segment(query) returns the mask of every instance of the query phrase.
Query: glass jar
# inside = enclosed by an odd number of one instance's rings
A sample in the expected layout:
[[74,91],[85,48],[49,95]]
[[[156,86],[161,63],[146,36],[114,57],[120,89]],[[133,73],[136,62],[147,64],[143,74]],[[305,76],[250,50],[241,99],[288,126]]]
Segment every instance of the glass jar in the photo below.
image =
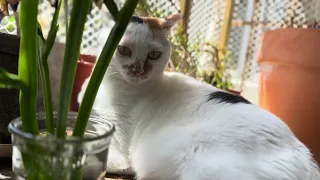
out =
[[[66,139],[57,139],[55,136],[42,133],[42,135],[33,135],[22,130],[22,123],[20,117],[9,123],[9,132],[11,133],[13,149],[12,160],[13,173],[17,176],[17,179],[35,179],[39,180],[43,179],[48,180],[71,180],[82,179],[91,180],[104,179],[105,173],[106,173],[108,152],[109,147],[112,136],[115,130],[114,125],[109,121],[100,117],[91,116],[86,127],[85,136],[81,138],[77,137],[72,137],[72,131],[75,124],[77,113],[71,112],[68,114]],[[40,132],[45,132],[45,113],[38,113],[37,116]],[[54,121],[57,117],[57,113],[53,113]]]

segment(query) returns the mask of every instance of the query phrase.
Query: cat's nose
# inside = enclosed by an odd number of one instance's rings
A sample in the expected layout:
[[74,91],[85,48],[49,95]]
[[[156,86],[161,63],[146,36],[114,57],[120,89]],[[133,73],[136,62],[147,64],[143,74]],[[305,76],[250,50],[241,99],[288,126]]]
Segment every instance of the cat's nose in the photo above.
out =
[[132,73],[137,76],[139,76],[144,73],[144,66],[142,62],[143,61],[137,60],[132,64],[131,69]]
[[133,73],[137,76],[139,76],[144,73],[144,72],[143,68],[138,68],[134,67],[132,70]]

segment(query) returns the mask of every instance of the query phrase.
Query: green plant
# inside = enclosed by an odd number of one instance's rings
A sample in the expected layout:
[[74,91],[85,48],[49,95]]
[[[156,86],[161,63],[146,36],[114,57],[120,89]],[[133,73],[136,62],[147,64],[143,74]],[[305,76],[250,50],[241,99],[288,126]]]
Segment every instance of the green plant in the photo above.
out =
[[[45,41],[40,26],[37,22],[38,6],[38,0],[22,0],[20,6],[20,19],[21,35],[18,76],[10,73],[0,67],[0,88],[20,88],[20,111],[23,130],[28,133],[39,135],[39,130],[36,118],[36,111],[38,79],[38,71],[39,69],[42,84],[44,91],[47,131],[46,133],[54,135],[59,139],[64,139],[66,134],[66,125],[67,117],[77,65],[77,61],[80,53],[80,46],[86,20],[92,1],[90,0],[74,0],[71,14],[70,23],[68,27],[66,45],[63,68],[58,111],[58,116],[55,130],[52,115],[52,110],[49,75],[47,59],[55,40],[58,29],[57,20],[61,6],[62,0],[59,0],[59,4],[55,11],[48,37]],[[83,103],[81,103],[73,133],[73,136],[82,137],[84,133],[98,89],[115,50],[126,28],[137,5],[138,0],[127,0],[119,11],[113,0],[107,0],[105,4],[113,16],[115,23],[96,65],[91,78],[86,92],[85,93]],[[25,168],[28,169],[29,162],[37,160],[37,158],[23,155]],[[27,179],[47,179],[49,176],[45,174],[38,174],[28,173],[33,175]],[[75,172],[76,179],[81,179],[81,173]]]
[[[233,87],[231,81],[231,75],[228,70],[227,68],[227,64],[232,60],[232,56],[231,52],[228,51],[220,53],[219,52],[218,48],[212,43],[205,43],[203,49],[204,47],[203,52],[209,53],[212,64],[213,62],[213,66],[211,69],[207,70],[199,70],[198,73],[198,77],[199,77],[204,81],[218,88],[225,90],[231,90]],[[220,54],[224,55],[223,56],[222,58],[219,54]]]
[[[171,58],[175,66],[175,71],[182,72],[202,81],[206,82],[218,88],[225,90],[231,90],[233,87],[231,81],[231,75],[228,70],[227,65],[232,59],[232,55],[230,51],[222,52],[223,56],[221,57],[219,52],[221,52],[214,43],[208,42],[203,42],[201,43],[196,41],[192,42],[190,40],[187,44],[186,39],[186,35],[178,27],[177,31],[170,39],[172,46],[172,51]],[[210,56],[207,56],[210,66],[210,68],[203,69],[199,63],[199,59],[205,52]]]
[[178,72],[182,72],[195,77],[198,67],[198,63],[197,59],[199,58],[201,53],[200,48],[200,43],[195,41],[187,41],[187,35],[182,26],[180,24],[177,28],[175,33],[169,37],[169,39],[172,45],[171,59],[176,71]]

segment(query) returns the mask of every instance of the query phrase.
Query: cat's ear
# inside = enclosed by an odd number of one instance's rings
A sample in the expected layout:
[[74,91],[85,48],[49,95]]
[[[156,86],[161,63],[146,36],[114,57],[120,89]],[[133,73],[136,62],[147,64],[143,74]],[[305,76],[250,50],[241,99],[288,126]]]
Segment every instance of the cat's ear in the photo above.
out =
[[163,27],[166,29],[170,29],[179,22],[182,18],[183,17],[179,14],[175,14],[168,16],[165,18],[165,23],[164,21]]

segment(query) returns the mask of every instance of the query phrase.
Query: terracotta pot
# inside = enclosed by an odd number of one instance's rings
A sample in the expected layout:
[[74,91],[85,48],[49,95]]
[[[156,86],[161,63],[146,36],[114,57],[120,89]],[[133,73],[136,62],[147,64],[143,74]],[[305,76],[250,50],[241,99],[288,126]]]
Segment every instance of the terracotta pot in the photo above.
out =
[[240,91],[232,90],[227,90],[227,92],[237,95],[239,95],[240,97],[241,93]]
[[84,82],[91,74],[93,68],[96,61],[96,56],[90,55],[81,54],[79,58],[76,74],[73,90],[70,108],[70,112],[71,111],[77,112],[79,108],[79,105],[77,101],[78,95]]
[[258,57],[258,62],[260,66],[261,76],[260,74],[259,105],[262,107],[280,117],[292,130],[295,134],[313,153],[318,163],[320,163],[320,110],[320,85],[319,81],[320,77],[320,30],[314,29],[290,29],[282,29],[265,32],[262,37],[261,45]]

